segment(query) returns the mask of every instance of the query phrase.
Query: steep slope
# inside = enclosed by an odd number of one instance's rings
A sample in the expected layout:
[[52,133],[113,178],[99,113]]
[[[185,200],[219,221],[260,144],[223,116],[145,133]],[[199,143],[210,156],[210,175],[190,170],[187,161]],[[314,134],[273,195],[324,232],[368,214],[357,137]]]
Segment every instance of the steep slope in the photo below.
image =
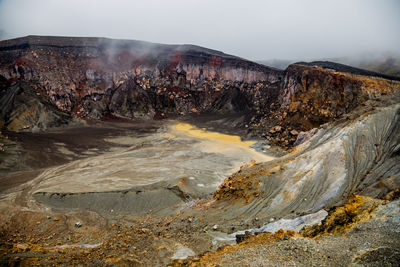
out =
[[330,62],[312,62],[310,63],[297,63],[289,66],[285,71],[285,75],[282,81],[278,98],[273,105],[263,114],[257,118],[251,126],[254,130],[265,134],[271,142],[284,146],[290,146],[295,143],[299,133],[303,131],[308,131],[330,121],[344,117],[356,108],[360,106],[370,105],[371,100],[379,99],[386,95],[396,95],[400,93],[400,81],[382,78],[382,75]]
[[[171,115],[181,115],[191,113],[218,112],[222,113],[247,112],[249,132],[254,135],[265,137],[269,142],[289,148],[295,144],[299,133],[316,127],[345,115],[360,105],[365,105],[366,101],[400,91],[400,82],[391,77],[330,62],[293,63],[284,71],[271,68],[217,51],[192,45],[166,45],[135,41],[100,38],[49,37],[29,36],[0,42],[0,74],[6,78],[9,84],[16,80],[32,83],[34,88],[43,88],[44,94],[40,93],[39,97],[74,117],[100,119],[108,115],[129,118],[150,118],[161,119]],[[3,122],[6,128],[13,121]],[[41,125],[36,122],[31,125]]]
[[[32,131],[54,127],[57,127],[67,123],[71,118],[69,114],[60,110],[48,100],[43,89],[39,86],[35,84],[22,81],[10,83],[0,88],[0,104],[1,108],[0,113],[0,126],[7,125],[7,130],[16,131],[22,129],[29,129]],[[1,75],[0,78],[4,78]]]
[[[351,113],[347,119],[327,124],[318,129],[317,133],[308,141],[296,148],[293,152],[278,160],[261,164],[241,171],[227,178],[214,195],[217,200],[216,207],[223,206],[232,206],[223,216],[228,220],[235,218],[245,218],[248,222],[256,217],[266,221],[272,218],[292,217],[316,212],[322,209],[328,209],[345,201],[350,194],[358,194],[381,198],[389,192],[398,188],[400,181],[399,155],[400,149],[400,112],[399,97],[379,103],[375,103],[375,107],[368,107],[360,108]],[[223,215],[218,214],[219,221]]]
[[102,118],[106,114],[131,118],[141,117],[162,118],[169,114],[186,114],[192,112],[205,112],[210,111],[233,112],[252,109],[252,99],[257,90],[279,83],[283,72],[216,51],[192,45],[163,45],[138,41],[116,40],[101,38],[82,38],[29,36],[0,42],[0,74],[10,81],[21,80],[37,83],[44,88],[48,99],[61,110],[78,117]]

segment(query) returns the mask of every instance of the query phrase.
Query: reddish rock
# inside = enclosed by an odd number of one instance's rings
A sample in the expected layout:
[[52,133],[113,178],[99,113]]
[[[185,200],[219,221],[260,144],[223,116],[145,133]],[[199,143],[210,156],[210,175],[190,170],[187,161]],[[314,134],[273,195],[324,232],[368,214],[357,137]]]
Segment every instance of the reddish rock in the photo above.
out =
[[[298,131],[308,131],[330,121],[341,117],[361,105],[368,105],[368,100],[400,91],[400,82],[394,78],[329,62],[296,63],[281,71],[214,50],[191,45],[162,45],[138,41],[116,40],[101,38],[81,38],[29,36],[0,42],[0,102],[3,108],[0,113],[0,125],[11,130],[31,130],[35,127],[43,128],[60,125],[72,117],[99,119],[109,115],[128,118],[164,119],[172,115],[183,115],[191,113],[218,112],[225,113],[246,112],[251,120],[244,122],[250,133],[264,136],[275,143],[293,145],[292,136],[298,136],[295,145],[306,140]],[[27,85],[24,90],[36,101],[29,101],[27,106],[17,104],[25,101],[26,96],[20,94],[21,83]],[[39,122],[42,110],[46,112],[49,121]],[[16,112],[13,108],[16,104],[20,107]]]

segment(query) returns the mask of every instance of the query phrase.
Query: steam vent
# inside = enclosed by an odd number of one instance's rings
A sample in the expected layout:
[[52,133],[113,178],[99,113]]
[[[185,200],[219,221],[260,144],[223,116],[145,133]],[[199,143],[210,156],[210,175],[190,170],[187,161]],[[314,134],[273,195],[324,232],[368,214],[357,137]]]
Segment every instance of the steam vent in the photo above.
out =
[[399,266],[400,257],[400,78],[328,61],[296,62],[281,70],[218,51],[194,45],[169,45],[130,40],[74,37],[28,36],[0,42],[0,265],[9,266],[281,266]]

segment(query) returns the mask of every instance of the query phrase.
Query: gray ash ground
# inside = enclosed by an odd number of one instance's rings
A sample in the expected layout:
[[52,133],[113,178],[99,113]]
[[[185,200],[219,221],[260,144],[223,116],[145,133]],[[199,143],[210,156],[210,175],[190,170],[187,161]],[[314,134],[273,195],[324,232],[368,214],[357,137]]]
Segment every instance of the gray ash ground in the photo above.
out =
[[[207,254],[222,246],[213,244],[213,233],[220,230],[233,231],[228,229],[228,222],[220,217],[218,227],[206,213],[218,214],[209,209],[210,198],[194,199],[167,209],[174,212],[166,216],[149,212],[142,214],[115,212],[90,211],[85,209],[48,206],[32,202],[31,191],[35,186],[36,176],[64,165],[72,164],[77,159],[83,162],[112,153],[119,153],[132,147],[131,139],[138,139],[159,134],[161,129],[170,122],[163,121],[146,124],[134,124],[123,122],[99,123],[42,134],[19,134],[10,138],[28,136],[24,141],[19,143],[20,147],[37,147],[33,152],[37,154],[51,152],[62,156],[60,161],[44,163],[41,169],[27,170],[34,161],[22,160],[25,171],[20,172],[21,180],[16,182],[17,187],[4,188],[1,202],[0,263],[8,265],[75,265],[82,264],[90,266],[106,265],[121,266],[164,266],[168,264],[182,266],[322,266],[364,265],[369,266],[396,266],[398,260],[400,213],[399,201],[393,201],[374,210],[372,219],[359,224],[344,235],[330,235],[314,238],[306,238],[302,236],[284,237],[266,242],[262,239],[221,248],[216,251],[217,255]],[[235,224],[240,230],[262,225],[268,222],[260,220]],[[225,133],[229,133],[229,128],[225,127],[220,117],[213,120],[209,119],[212,130],[218,130],[218,124],[224,129]],[[74,142],[78,136],[93,141],[84,147],[74,148]],[[207,120],[199,121],[198,127],[207,126]],[[98,147],[102,148],[92,154],[86,152]],[[194,255],[196,256],[181,260],[176,258]],[[31,173],[31,178],[23,177],[24,173]],[[181,192],[185,192],[189,187],[180,187]],[[49,150],[43,149],[47,145],[53,148]],[[111,200],[98,198],[99,202]],[[230,207],[226,207],[220,212],[226,212]],[[78,221],[82,227],[75,227]],[[48,138],[53,142],[43,142]],[[60,146],[54,143],[65,143]],[[222,249],[224,253],[217,254]]]

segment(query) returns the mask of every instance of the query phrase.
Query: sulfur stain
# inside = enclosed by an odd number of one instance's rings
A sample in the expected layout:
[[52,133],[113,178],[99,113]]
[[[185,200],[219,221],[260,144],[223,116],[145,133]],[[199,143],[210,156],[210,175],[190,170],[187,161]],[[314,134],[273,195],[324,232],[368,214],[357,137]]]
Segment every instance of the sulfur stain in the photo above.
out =
[[198,128],[190,124],[186,123],[180,123],[182,122],[175,124],[174,129],[177,131],[182,132],[192,137],[203,139],[213,140],[217,140],[222,142],[226,144],[231,144],[247,147],[248,147],[256,142],[254,141],[242,141],[240,137],[238,136],[231,135],[219,133],[217,132],[207,131],[203,129]]
[[380,205],[384,204],[384,200],[376,199],[370,197],[357,195],[352,195],[348,197],[348,201],[345,205],[334,208],[321,224],[316,225],[312,226],[307,226],[300,232],[303,236],[308,237],[316,237],[325,235],[334,234],[338,235],[343,234],[354,228],[358,223],[364,222],[370,219],[373,214],[375,208]]

